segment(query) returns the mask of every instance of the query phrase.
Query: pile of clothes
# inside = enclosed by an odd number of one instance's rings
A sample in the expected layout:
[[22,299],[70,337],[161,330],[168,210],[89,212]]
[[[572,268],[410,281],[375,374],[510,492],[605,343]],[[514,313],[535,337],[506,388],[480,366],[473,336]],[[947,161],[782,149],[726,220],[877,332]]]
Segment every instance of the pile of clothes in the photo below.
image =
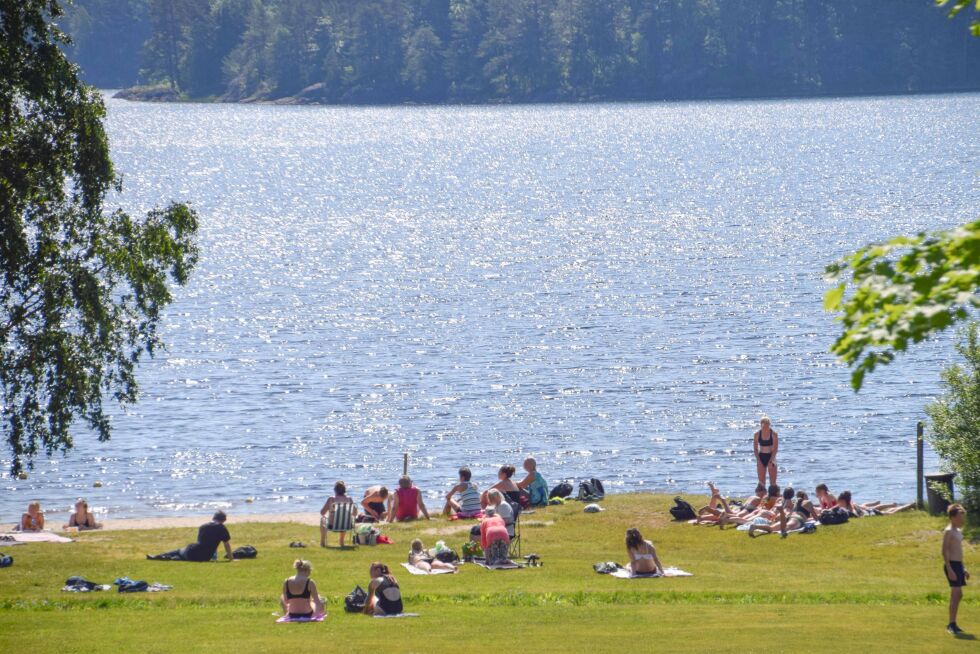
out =
[[[135,581],[125,577],[120,577],[113,582],[119,593],[146,592],[160,592],[172,590],[173,586],[163,584],[156,582],[151,584],[144,581]],[[78,576],[72,576],[67,579],[61,591],[68,592],[85,592],[106,591],[112,589],[111,585],[95,583]]]

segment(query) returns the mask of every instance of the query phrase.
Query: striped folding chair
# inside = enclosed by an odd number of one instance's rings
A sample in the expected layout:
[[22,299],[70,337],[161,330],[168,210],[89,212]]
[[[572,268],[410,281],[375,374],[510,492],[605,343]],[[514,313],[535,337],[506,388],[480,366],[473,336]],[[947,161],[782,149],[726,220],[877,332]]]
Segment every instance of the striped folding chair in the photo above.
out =
[[[355,525],[356,506],[354,502],[346,502],[348,503],[335,504],[327,514],[321,518],[321,526],[325,527],[326,531],[330,533],[342,533],[353,532]],[[356,545],[352,533],[351,538],[351,544]]]

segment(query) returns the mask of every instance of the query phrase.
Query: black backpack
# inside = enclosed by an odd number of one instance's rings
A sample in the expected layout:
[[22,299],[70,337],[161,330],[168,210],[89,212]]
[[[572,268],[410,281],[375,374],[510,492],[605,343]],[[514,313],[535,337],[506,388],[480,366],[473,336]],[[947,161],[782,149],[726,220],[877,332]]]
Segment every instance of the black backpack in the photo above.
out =
[[368,599],[367,593],[358,585],[345,598],[345,612],[358,613],[363,611]]
[[685,521],[697,518],[696,513],[692,505],[678,496],[674,498],[675,505],[668,510],[675,520],[680,521]]
[[822,511],[819,517],[819,522],[824,525],[833,525],[846,523],[849,519],[849,513],[841,507],[836,507]]
[[564,481],[555,486],[549,493],[549,499],[556,498],[565,498],[571,495],[574,489],[571,483]]
[[235,549],[232,553],[233,559],[253,559],[257,557],[257,551],[252,545],[245,545]]
[[594,502],[604,499],[604,493],[601,489],[601,483],[596,479],[591,479],[580,482],[577,499],[581,501]]
[[434,558],[442,562],[447,563],[454,563],[460,560],[456,552],[451,549],[445,549],[435,554]]

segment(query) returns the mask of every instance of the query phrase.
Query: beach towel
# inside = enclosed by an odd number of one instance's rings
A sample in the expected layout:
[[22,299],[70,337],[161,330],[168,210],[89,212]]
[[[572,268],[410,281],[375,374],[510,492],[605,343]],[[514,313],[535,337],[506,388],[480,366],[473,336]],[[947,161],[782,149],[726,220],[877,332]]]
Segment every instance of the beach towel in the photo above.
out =
[[674,567],[669,567],[664,569],[664,573],[662,575],[658,573],[640,574],[632,574],[629,568],[621,568],[609,574],[613,577],[624,579],[637,579],[648,578],[671,577],[684,577],[693,576],[692,574]]
[[414,618],[421,617],[416,613],[399,613],[401,614],[383,615],[373,615],[374,618],[390,619],[409,618]]
[[480,566],[489,570],[501,570],[520,569],[524,567],[523,565],[510,561],[499,563],[492,565],[488,565],[485,560],[474,560],[475,563]]
[[290,617],[288,614],[277,619],[275,623],[298,623],[321,622],[326,618],[326,614],[320,614],[309,617]]
[[755,517],[751,522],[739,525],[737,528],[738,531],[748,531],[753,524],[758,525],[766,525],[770,523],[766,518],[760,517]]
[[457,570],[440,569],[432,569],[429,573],[408,563],[403,562],[401,565],[413,575],[426,575],[449,574],[453,574],[457,572]]
[[51,532],[41,531],[43,532],[17,532],[0,534],[0,538],[5,544],[45,542],[64,543],[74,542],[71,538],[63,537]]

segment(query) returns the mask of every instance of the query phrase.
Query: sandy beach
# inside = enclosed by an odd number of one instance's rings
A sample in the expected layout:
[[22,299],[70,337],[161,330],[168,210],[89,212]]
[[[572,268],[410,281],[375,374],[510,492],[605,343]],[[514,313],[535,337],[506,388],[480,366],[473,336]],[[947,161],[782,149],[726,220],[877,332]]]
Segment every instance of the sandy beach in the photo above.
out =
[[[212,513],[193,516],[119,519],[107,519],[103,521],[103,531],[133,530],[171,528],[195,528],[211,520]],[[296,523],[309,526],[319,526],[320,514],[313,512],[306,513],[248,514],[240,515],[230,514],[226,524],[230,525],[246,523]],[[46,530],[61,533],[61,525],[50,521]],[[0,532],[12,532],[16,523],[7,523],[0,526]]]

